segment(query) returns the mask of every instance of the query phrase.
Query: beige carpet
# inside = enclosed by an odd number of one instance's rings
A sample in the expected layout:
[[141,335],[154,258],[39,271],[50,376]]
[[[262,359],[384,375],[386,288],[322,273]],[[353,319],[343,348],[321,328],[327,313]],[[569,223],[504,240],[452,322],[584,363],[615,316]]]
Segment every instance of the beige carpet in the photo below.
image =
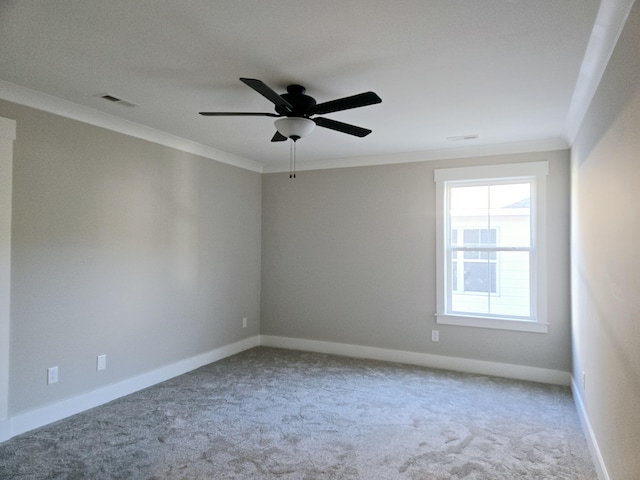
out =
[[164,383],[0,444],[0,477],[4,479],[388,479],[554,479],[591,480],[597,479],[570,393],[567,388],[426,369],[418,367],[261,347],[239,354]]

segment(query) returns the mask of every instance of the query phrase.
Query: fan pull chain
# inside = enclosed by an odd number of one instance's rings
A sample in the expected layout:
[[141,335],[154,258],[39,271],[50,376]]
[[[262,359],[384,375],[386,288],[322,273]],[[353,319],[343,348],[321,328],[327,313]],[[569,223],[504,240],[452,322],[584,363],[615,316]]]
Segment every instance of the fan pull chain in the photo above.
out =
[[293,177],[293,143],[294,143],[291,139],[289,143],[290,147],[290,156],[290,179],[294,178]]
[[295,138],[293,141],[293,177],[295,180],[296,176],[296,147],[297,143]]
[[299,137],[295,138],[297,137],[292,136],[291,138],[290,136],[291,141],[290,146],[290,179],[295,179],[296,177],[296,142]]

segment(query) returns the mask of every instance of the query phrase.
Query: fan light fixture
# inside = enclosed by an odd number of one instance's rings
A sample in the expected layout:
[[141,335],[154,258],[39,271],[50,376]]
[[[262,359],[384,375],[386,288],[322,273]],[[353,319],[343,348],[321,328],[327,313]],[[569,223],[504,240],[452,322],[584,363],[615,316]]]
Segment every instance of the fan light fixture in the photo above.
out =
[[313,120],[302,117],[284,117],[277,119],[274,123],[277,130],[282,136],[291,140],[290,157],[290,178],[296,178],[296,141],[306,136],[312,132],[316,124]]
[[315,122],[307,118],[301,117],[283,117],[274,122],[276,128],[280,134],[295,141],[308,135],[314,130]]

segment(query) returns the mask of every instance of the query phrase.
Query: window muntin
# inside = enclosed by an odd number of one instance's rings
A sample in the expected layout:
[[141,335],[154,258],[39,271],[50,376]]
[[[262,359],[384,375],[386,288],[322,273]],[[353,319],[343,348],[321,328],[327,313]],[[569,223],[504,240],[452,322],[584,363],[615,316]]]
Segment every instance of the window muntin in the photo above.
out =
[[438,308],[437,315],[439,323],[546,332],[546,308],[544,256],[544,234],[546,175],[548,167],[546,161],[524,164],[497,165],[485,167],[468,167],[436,170],[438,198]]

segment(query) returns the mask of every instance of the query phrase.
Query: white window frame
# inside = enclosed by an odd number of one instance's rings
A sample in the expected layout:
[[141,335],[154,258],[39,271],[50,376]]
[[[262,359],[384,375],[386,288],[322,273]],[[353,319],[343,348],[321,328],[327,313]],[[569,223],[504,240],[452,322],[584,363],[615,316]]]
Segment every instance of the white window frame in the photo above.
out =
[[[548,174],[548,161],[437,169],[433,172],[436,185],[436,275],[437,305],[436,320],[438,324],[544,333],[548,332],[547,312],[546,231],[547,220],[546,189],[546,178]],[[526,318],[508,318],[481,314],[475,315],[450,313],[448,305],[447,270],[447,243],[446,234],[449,220],[447,192],[448,186],[457,185],[491,183],[503,183],[510,181],[516,182],[523,179],[531,182],[532,187],[530,207],[531,223],[530,278],[531,317]]]

